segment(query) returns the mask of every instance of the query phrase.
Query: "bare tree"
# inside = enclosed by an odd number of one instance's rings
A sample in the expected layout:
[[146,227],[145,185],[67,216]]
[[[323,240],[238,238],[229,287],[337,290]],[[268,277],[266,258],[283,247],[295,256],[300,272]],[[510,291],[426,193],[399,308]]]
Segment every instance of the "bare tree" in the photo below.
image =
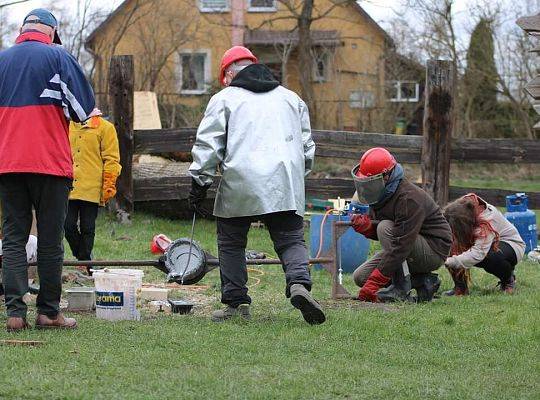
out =
[[15,1],[11,1],[0,3],[0,50],[4,48],[7,38],[16,30],[17,26],[9,21],[9,16],[7,8],[9,6],[30,1],[28,0],[19,0]]
[[107,13],[95,8],[92,4],[92,0],[76,0],[69,3],[56,1],[50,1],[48,7],[56,16],[60,22],[60,33],[64,48],[76,58],[85,71],[89,79],[91,79],[95,68],[95,59],[85,48],[85,41],[87,36],[107,17]]
[[6,2],[0,4],[0,9],[13,5],[23,3],[30,1],[31,0],[14,0]]
[[139,78],[136,85],[141,90],[155,91],[164,71],[174,74],[174,70],[167,70],[171,65],[175,67],[175,58],[179,49],[187,44],[195,41],[199,18],[183,18],[187,7],[192,6],[190,1],[184,0],[184,4],[164,14],[162,10],[167,8],[166,0],[154,0],[154,5],[148,13],[144,23],[139,22],[135,24],[134,29],[141,51],[138,55],[139,63]]
[[[94,65],[90,75],[98,95],[98,104],[106,112],[108,104],[108,70],[111,58],[115,53],[121,41],[132,27],[139,21],[152,11],[155,0],[134,0],[127,3],[116,15],[115,29],[111,35],[99,35],[99,32],[93,32],[94,36],[90,42],[86,39],[85,46],[86,50],[90,53],[94,61]],[[97,75],[94,70],[100,70]]]
[[[499,90],[501,97],[509,102],[520,122],[519,127],[514,129],[515,136],[524,136],[530,139],[535,138],[531,113],[531,103],[525,91],[525,85],[537,75],[538,71],[536,60],[537,55],[531,52],[534,46],[530,36],[526,34],[513,22],[522,16],[538,12],[540,1],[536,0],[526,0],[519,6],[514,5],[509,9],[505,9],[502,3],[497,2],[497,28],[495,36],[495,46],[498,60],[499,78]],[[510,23],[505,24],[503,17],[510,19]]]
[[[280,50],[282,58],[287,61],[293,46],[298,50],[298,64],[302,66],[299,70],[299,78],[302,97],[308,105],[313,120],[317,121],[317,116],[318,110],[313,85],[313,69],[316,56],[314,49],[312,37],[312,27],[313,23],[322,19],[332,17],[332,13],[337,7],[341,7],[352,4],[356,4],[356,0],[333,0],[329,2],[315,2],[315,0],[277,0],[287,10],[287,14],[279,14],[278,16],[265,19],[263,23],[253,29],[255,30],[262,29],[271,26],[278,21],[288,21],[292,22],[290,30],[291,33],[296,33],[298,37],[298,42],[293,44],[289,42],[286,46],[276,47]],[[286,77],[286,71],[282,74]]]
[[4,9],[0,9],[0,49],[1,51],[4,47],[8,37],[14,30],[16,27],[8,21],[7,14]]
[[[459,77],[463,69],[463,47],[456,33],[455,8],[456,0],[404,0],[404,5],[414,11],[415,23],[420,25],[416,32],[419,41],[426,54],[426,58],[441,59],[451,59],[454,69],[454,82],[460,82]],[[463,121],[459,116],[462,102],[461,91],[456,84],[453,96],[455,102],[454,111],[454,131],[460,136],[464,134]]]

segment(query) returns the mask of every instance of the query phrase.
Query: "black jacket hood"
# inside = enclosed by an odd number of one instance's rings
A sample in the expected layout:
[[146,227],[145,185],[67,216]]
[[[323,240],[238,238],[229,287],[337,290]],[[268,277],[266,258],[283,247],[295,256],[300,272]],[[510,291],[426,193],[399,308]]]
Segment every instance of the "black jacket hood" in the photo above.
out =
[[267,66],[263,64],[251,64],[239,72],[231,82],[230,86],[238,87],[246,89],[256,93],[261,93],[271,91],[281,84],[276,80]]

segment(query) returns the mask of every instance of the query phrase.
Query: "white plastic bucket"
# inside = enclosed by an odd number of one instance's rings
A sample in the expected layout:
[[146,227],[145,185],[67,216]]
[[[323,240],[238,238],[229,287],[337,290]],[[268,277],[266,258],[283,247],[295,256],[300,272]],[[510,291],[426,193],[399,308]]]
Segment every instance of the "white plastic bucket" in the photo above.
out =
[[105,269],[96,271],[93,273],[96,291],[96,317],[102,319],[114,321],[121,320],[140,320],[140,304],[139,299],[142,286],[143,271],[131,269]]

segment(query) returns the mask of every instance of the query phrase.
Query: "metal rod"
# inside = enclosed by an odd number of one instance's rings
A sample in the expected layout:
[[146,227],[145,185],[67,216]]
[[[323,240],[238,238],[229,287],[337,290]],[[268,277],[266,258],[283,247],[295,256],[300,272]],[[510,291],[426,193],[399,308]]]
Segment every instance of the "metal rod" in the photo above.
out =
[[352,226],[352,223],[349,221],[337,221],[333,223],[337,226]]
[[193,240],[194,236],[194,231],[196,219],[196,212],[193,212],[193,217],[191,229],[190,244],[189,250],[187,263],[184,267],[181,276],[181,285],[185,284],[184,283],[184,279],[185,273],[190,264],[192,253]]
[[[268,258],[270,259],[250,259],[246,260],[246,265],[280,265],[281,261],[278,259],[274,259]],[[309,259],[309,264],[328,264],[333,262],[333,258],[329,257],[320,257],[318,258]],[[219,259],[208,259],[206,264],[210,266],[219,266]]]
[[[115,267],[146,266],[150,266],[154,267],[160,264],[158,260],[87,260],[83,261],[71,260],[66,260],[62,262],[64,266],[94,266]],[[28,264],[31,266],[37,266],[37,262],[33,262]]]
[[[86,266],[119,267],[126,267],[149,266],[154,267],[160,264],[158,260],[87,260],[83,261],[71,260],[65,260],[63,263],[64,266]],[[279,259],[250,259],[245,261],[247,265],[278,265],[282,263]],[[331,264],[334,260],[330,257],[321,257],[317,258],[309,259],[309,264]],[[219,262],[218,259],[207,259],[207,265],[212,266],[218,266]],[[36,266],[37,262],[29,263],[30,266]]]

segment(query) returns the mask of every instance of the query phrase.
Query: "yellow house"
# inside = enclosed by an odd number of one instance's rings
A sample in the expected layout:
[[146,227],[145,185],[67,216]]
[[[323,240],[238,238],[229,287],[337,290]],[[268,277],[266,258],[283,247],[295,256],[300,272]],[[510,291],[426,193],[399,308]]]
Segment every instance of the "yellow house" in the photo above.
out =
[[[268,65],[282,84],[302,95],[300,72],[303,67],[299,62],[299,25],[307,20],[302,18],[305,2],[300,0],[126,0],[87,38],[86,47],[94,55],[96,62],[93,80],[102,107],[106,108],[108,66],[112,54],[133,54],[135,59],[135,90],[157,91],[165,126],[192,125],[197,123],[210,95],[219,89],[217,79],[222,53],[233,45],[243,45],[251,49],[263,63]],[[391,40],[387,34],[354,0],[315,0],[310,20],[312,76],[310,84],[316,100],[316,113],[312,119],[313,126],[322,129],[343,129],[358,130],[377,129],[380,125],[379,117],[384,106],[384,52]]]

